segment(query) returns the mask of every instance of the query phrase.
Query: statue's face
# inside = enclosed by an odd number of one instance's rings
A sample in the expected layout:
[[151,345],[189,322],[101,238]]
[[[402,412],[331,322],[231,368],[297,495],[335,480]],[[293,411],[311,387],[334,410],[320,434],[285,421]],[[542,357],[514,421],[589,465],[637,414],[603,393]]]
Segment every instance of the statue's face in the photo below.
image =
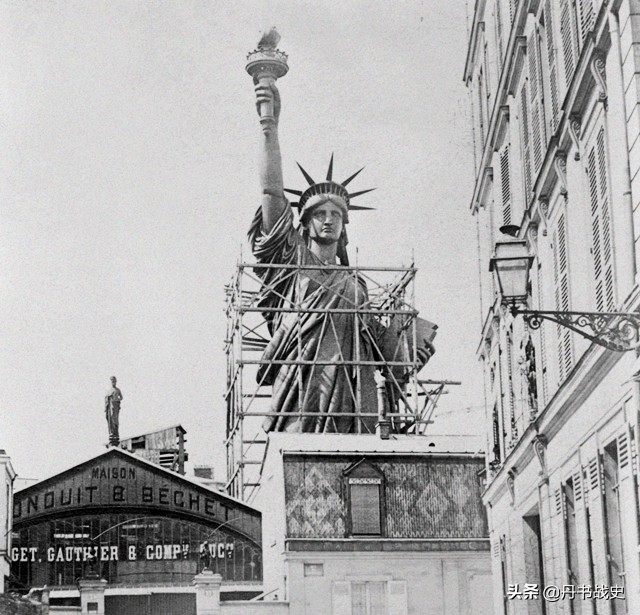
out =
[[342,210],[332,202],[328,201],[319,204],[310,211],[306,224],[310,238],[315,241],[322,244],[329,244],[337,242],[341,236],[344,224]]

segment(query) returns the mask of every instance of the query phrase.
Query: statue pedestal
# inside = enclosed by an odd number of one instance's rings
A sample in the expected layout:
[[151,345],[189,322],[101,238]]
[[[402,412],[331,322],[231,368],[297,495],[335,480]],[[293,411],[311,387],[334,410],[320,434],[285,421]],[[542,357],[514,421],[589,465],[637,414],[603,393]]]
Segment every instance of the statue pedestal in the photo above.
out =
[[193,582],[196,588],[196,608],[197,615],[219,615],[221,611],[220,602],[220,590],[222,579],[221,574],[215,574],[211,571],[206,569],[203,572],[195,576]]
[[105,615],[105,602],[104,597],[107,581],[96,577],[97,578],[83,578],[78,581],[78,587],[80,592],[81,610],[82,615]]

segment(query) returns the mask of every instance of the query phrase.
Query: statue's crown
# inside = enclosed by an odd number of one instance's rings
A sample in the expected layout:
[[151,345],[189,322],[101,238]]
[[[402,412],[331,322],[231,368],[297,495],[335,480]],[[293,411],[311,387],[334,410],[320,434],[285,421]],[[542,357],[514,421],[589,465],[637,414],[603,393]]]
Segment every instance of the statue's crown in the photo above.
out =
[[[350,200],[358,196],[376,189],[372,188],[352,193],[347,192],[346,186],[364,169],[364,166],[341,183],[333,181],[333,155],[332,153],[327,173],[326,180],[321,182],[316,182],[304,168],[297,162],[297,165],[310,186],[303,191],[285,188],[285,191],[300,197],[299,202],[290,204],[298,209],[301,219],[305,218],[305,214],[318,204],[318,199],[313,197],[325,195],[335,197],[337,197],[339,206],[343,209],[344,217],[344,222],[348,223],[348,212],[352,210],[371,210],[371,207],[357,206],[352,205]],[[336,202],[335,198],[331,201]]]

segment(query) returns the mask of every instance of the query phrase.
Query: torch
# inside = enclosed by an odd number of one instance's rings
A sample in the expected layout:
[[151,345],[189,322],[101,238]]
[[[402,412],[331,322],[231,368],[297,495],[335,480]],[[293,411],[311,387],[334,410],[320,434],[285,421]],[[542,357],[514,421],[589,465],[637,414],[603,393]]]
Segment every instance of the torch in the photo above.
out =
[[[266,86],[271,86],[277,78],[284,76],[288,71],[287,54],[276,48],[281,37],[274,26],[269,31],[261,36],[256,49],[247,55],[246,71],[253,77],[254,82]],[[264,128],[269,124],[275,121],[273,103],[269,101],[260,103],[259,113],[260,121]]]

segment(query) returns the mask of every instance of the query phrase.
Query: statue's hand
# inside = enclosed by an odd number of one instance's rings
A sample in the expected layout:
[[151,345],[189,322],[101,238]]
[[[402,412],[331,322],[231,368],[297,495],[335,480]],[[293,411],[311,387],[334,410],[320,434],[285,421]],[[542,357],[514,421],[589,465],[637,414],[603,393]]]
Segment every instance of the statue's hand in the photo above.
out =
[[256,100],[256,108],[259,116],[261,104],[271,102],[273,106],[273,111],[276,124],[278,123],[281,107],[281,102],[280,95],[275,83],[270,84],[262,82],[257,82],[255,86]]

